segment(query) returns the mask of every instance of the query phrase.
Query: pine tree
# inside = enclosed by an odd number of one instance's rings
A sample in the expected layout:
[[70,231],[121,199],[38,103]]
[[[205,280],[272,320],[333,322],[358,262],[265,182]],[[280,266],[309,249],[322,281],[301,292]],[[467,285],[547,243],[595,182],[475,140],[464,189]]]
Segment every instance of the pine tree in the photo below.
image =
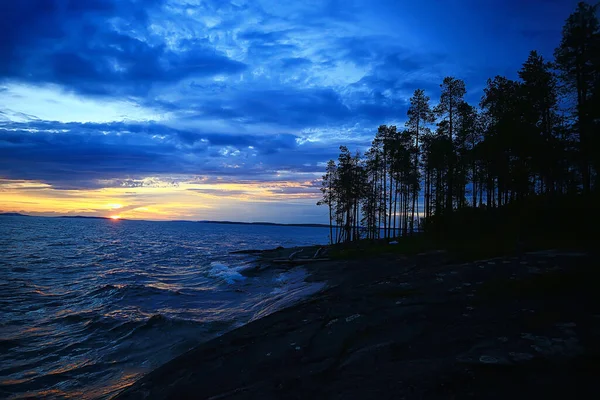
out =
[[[435,110],[436,114],[441,118],[438,128],[439,132],[446,135],[451,143],[454,138],[455,133],[455,129],[458,107],[461,104],[466,93],[466,89],[464,81],[451,77],[445,77],[441,86],[441,92],[440,101]],[[453,178],[454,174],[454,155],[451,151],[446,153],[447,164],[446,201],[445,208],[450,212],[453,208],[453,187],[455,183]]]
[[561,42],[555,52],[555,62],[566,89],[576,94],[575,115],[575,127],[578,134],[580,158],[580,166],[584,192],[589,192],[591,187],[590,170],[590,162],[593,156],[591,145],[595,142],[592,132],[599,111],[594,108],[593,96],[594,88],[597,84],[600,72],[600,62],[598,54],[600,50],[600,26],[597,14],[598,5],[590,5],[580,1],[575,12],[569,16],[563,28],[563,34]]
[[[421,137],[429,132],[428,125],[432,124],[435,120],[435,116],[430,106],[430,99],[422,89],[416,89],[410,100],[410,106],[407,113],[409,118],[406,124],[410,134],[414,138],[413,142],[414,150],[413,173],[416,184],[413,188],[412,198],[411,219],[411,232],[413,232],[413,227],[418,195],[420,188],[421,175],[420,170],[420,156],[421,150],[419,141]],[[417,221],[419,221],[418,214],[417,209]]]
[[337,168],[334,160],[330,160],[327,164],[326,171],[322,178],[322,184],[321,191],[323,195],[322,199],[316,205],[328,205],[329,217],[330,244],[333,244],[334,237],[333,234],[333,210],[335,206],[335,187],[337,176]]
[[523,92],[522,111],[526,119],[524,123],[526,131],[521,139],[523,146],[523,154],[531,154],[536,156],[531,162],[533,168],[539,177],[541,191],[553,193],[555,189],[553,165],[557,158],[554,134],[559,121],[557,113],[558,103],[557,80],[551,69],[551,64],[543,59],[536,51],[532,51],[519,73],[522,83],[521,87]]

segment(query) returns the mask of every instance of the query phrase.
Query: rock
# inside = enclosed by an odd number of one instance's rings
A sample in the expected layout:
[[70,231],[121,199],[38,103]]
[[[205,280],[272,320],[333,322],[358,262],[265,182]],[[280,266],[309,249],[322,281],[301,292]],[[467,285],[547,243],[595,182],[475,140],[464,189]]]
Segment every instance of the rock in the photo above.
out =
[[534,357],[532,354],[526,353],[510,352],[509,355],[512,360],[516,362],[523,362],[532,360]]
[[345,321],[348,322],[350,322],[362,316],[359,314],[355,314],[353,315],[352,315],[348,317],[346,317]]
[[479,362],[486,364],[499,364],[500,362],[499,358],[483,355],[479,357]]
[[[306,269],[315,276],[335,282],[334,286],[301,304],[287,308],[238,328],[181,356],[159,368],[122,393],[120,399],[197,398],[200,393],[203,398],[271,399],[283,398],[497,398],[551,398],[557,392],[567,398],[576,391],[596,388],[597,376],[588,372],[588,356],[595,363],[595,330],[600,329],[600,311],[593,302],[581,303],[587,299],[595,299],[597,288],[587,280],[562,297],[560,292],[538,290],[528,291],[526,296],[515,296],[512,279],[535,280],[516,259],[499,268],[488,268],[485,261],[471,262],[460,268],[454,264],[441,266],[428,252],[425,258],[411,256],[402,261],[385,257],[307,265]],[[568,274],[581,263],[595,269],[597,261],[593,259],[576,260],[558,257],[551,262],[562,268],[556,275]],[[569,368],[585,357],[586,368]],[[268,255],[284,258],[296,249]],[[536,265],[537,256],[531,255],[524,264]],[[484,281],[499,289],[494,291],[477,284]],[[443,277],[447,284],[438,284],[435,279]],[[316,246],[304,253],[313,256]],[[522,333],[523,325],[528,326],[530,333]],[[477,297],[471,292],[478,287]]]
[[229,254],[260,254],[266,251],[264,250],[249,249],[245,250],[239,250],[230,252]]
[[328,322],[328,323],[324,326],[329,327],[338,321],[338,318],[336,318]]

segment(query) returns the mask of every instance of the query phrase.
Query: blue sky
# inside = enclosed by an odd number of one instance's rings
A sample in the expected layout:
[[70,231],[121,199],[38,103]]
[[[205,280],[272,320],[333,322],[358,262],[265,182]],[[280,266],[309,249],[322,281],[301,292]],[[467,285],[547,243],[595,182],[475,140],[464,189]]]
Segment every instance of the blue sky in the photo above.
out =
[[127,218],[264,220],[280,222],[326,222],[325,211],[317,208],[319,178],[328,159],[336,157],[340,143],[364,151],[380,124],[404,124],[409,97],[416,88],[423,88],[435,103],[442,78],[449,75],[466,80],[469,102],[478,103],[487,78],[502,74],[513,78],[530,51],[536,49],[549,60],[559,40],[563,22],[574,9],[577,1],[539,0],[424,0],[418,1],[363,0],[299,1],[99,0],[24,0],[0,3],[0,210],[43,214],[120,215]]

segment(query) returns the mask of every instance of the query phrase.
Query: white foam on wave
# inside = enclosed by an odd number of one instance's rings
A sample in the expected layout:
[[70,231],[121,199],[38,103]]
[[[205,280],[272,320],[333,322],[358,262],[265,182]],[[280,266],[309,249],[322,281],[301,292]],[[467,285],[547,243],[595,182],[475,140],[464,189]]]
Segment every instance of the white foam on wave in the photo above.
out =
[[320,291],[326,287],[325,282],[306,282],[305,279],[308,275],[304,269],[298,267],[282,273],[273,278],[273,282],[277,284],[277,287],[273,288],[269,295],[261,300],[256,302],[252,307],[254,314],[250,321],[258,319],[282,309],[293,305],[306,298]]
[[229,284],[233,284],[236,282],[242,281],[246,279],[239,271],[240,268],[230,267],[222,263],[218,262],[211,262],[210,267],[208,274],[212,277],[223,280]]

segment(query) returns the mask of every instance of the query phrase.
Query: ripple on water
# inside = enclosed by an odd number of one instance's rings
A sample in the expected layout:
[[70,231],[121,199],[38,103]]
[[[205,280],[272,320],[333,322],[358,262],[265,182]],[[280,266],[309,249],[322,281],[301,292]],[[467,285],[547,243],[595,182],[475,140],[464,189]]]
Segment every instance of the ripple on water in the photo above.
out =
[[103,220],[7,217],[0,225],[0,251],[2,255],[0,275],[0,392],[4,396],[45,398],[93,398],[110,395],[132,383],[139,377],[200,343],[246,322],[290,304],[314,290],[316,286],[304,283],[302,274],[280,276],[269,272],[259,277],[246,278],[241,273],[250,260],[249,256],[229,256],[229,250],[245,248],[274,248],[280,245],[308,245],[327,242],[327,229],[205,224],[193,223],[126,221],[113,222]]

